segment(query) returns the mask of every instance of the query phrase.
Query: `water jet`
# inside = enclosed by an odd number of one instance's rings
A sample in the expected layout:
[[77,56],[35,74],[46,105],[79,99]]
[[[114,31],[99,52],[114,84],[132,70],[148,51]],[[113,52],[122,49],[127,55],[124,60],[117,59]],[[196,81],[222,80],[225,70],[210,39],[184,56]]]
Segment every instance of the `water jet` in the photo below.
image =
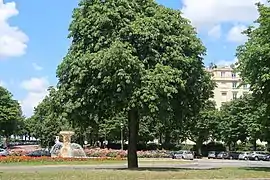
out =
[[70,158],[76,157],[79,158],[86,157],[86,155],[83,149],[80,144],[75,143],[71,143],[71,136],[75,134],[73,131],[60,131],[60,133],[59,133],[63,138],[63,142],[60,142],[59,140],[59,136],[56,136],[55,143],[55,144],[51,149],[50,154],[51,152],[51,157],[55,157]]

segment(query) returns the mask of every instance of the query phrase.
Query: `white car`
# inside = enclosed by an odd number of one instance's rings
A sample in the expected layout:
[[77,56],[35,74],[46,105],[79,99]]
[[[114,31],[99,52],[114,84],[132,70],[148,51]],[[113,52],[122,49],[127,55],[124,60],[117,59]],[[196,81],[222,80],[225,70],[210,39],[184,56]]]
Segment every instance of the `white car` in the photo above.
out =
[[249,152],[244,152],[240,154],[239,155],[238,159],[241,160],[248,160]]
[[3,149],[0,148],[0,156],[8,156],[8,154],[9,154],[7,150]]
[[182,159],[193,160],[194,158],[194,156],[192,152],[187,150],[183,150],[175,152],[174,152],[172,156],[173,159]]

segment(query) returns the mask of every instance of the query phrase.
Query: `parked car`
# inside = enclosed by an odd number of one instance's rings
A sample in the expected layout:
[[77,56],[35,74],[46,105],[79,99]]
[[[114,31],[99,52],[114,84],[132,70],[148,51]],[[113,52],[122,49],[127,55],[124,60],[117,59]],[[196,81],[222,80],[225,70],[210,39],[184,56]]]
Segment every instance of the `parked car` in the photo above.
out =
[[194,158],[194,156],[192,152],[187,150],[183,150],[175,152],[174,152],[172,156],[172,159],[182,159],[193,160]]
[[8,154],[9,154],[7,150],[0,148],[0,156],[8,156]]
[[237,152],[221,152],[217,155],[217,159],[238,159],[239,158],[239,154],[241,153]]
[[216,151],[209,151],[208,154],[208,159],[216,159],[218,154],[220,153]]
[[40,157],[45,156],[50,157],[51,155],[49,151],[41,150],[37,150],[32,152],[31,152],[25,155],[25,156],[36,157]]
[[199,152],[193,151],[192,154],[193,152],[194,159],[202,159],[203,155],[198,153]]
[[269,155],[267,152],[256,151],[252,151],[254,152],[249,153],[248,158],[250,160],[256,160],[254,161],[262,160],[266,160]]
[[270,161],[270,153],[266,155],[265,159],[262,160],[266,161]]
[[241,160],[248,160],[249,152],[242,152],[241,154],[240,152],[238,159]]

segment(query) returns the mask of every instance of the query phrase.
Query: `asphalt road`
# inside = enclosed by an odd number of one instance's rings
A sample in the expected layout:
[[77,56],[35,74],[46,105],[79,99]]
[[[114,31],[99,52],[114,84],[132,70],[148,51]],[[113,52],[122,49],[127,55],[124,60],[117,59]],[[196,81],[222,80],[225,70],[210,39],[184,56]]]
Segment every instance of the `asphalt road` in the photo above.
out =
[[[250,161],[228,160],[215,160],[201,159],[199,160],[189,161],[185,163],[169,163],[165,161],[160,160],[160,162],[155,161],[155,164],[151,163],[151,161],[147,162],[145,162],[139,165],[142,168],[161,168],[165,169],[169,168],[190,169],[209,169],[227,167],[269,167],[270,169],[270,162],[260,161]],[[106,169],[123,169],[127,168],[127,164],[125,163],[121,164],[117,163],[119,164],[109,164],[87,165],[51,165],[29,166],[8,166],[0,165],[0,171],[50,171],[73,170],[83,170]],[[180,160],[173,160],[176,161],[182,161]]]

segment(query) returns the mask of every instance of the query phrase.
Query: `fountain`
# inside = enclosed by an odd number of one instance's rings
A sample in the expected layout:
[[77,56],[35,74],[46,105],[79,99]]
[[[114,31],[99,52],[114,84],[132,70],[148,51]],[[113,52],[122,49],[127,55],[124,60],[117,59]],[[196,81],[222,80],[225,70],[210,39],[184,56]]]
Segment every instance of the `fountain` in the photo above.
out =
[[52,147],[50,152],[52,157],[61,157],[65,158],[74,157],[86,157],[86,155],[83,149],[80,144],[75,143],[71,143],[71,136],[75,134],[74,133],[73,131],[61,131],[60,134],[61,135],[63,136],[63,142],[60,142],[59,140],[59,136],[56,136],[55,143],[56,144]]

